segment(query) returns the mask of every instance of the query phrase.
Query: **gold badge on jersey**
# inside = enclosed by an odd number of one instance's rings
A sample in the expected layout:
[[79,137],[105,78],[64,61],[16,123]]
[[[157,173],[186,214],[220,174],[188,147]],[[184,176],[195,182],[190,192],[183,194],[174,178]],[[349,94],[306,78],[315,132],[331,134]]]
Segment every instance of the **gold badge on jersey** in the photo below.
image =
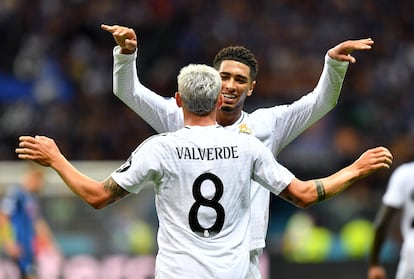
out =
[[239,133],[241,133],[252,134],[252,130],[246,125],[248,124],[242,123],[244,124],[240,124],[239,127]]

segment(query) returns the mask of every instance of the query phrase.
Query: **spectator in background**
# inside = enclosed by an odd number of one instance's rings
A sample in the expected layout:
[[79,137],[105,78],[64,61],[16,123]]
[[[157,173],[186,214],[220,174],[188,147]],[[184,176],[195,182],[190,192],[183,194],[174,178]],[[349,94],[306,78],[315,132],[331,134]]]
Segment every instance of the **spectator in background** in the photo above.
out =
[[25,172],[22,182],[10,185],[0,203],[0,238],[5,255],[14,261],[19,268],[22,279],[33,279],[38,278],[37,271],[37,255],[44,249],[52,249],[57,251],[57,247],[53,239],[51,231],[47,223],[42,217],[39,204],[37,199],[37,195],[44,185],[44,174],[43,170],[33,163],[29,163]]
[[400,258],[395,279],[405,279],[414,278],[414,187],[413,179],[414,175],[414,162],[401,164],[392,174],[385,193],[382,200],[382,204],[377,214],[375,222],[375,233],[374,240],[372,244],[371,252],[369,262],[368,279],[383,279],[387,278],[385,269],[381,264],[381,252],[387,237],[387,232],[393,224],[393,218],[401,211],[400,227],[403,238],[403,242],[400,254]]

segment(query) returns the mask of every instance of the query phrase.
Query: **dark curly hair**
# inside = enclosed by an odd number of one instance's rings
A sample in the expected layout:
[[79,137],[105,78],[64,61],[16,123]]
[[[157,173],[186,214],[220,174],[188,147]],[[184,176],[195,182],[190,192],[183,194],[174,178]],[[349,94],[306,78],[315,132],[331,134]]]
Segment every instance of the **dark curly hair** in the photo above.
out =
[[258,63],[255,57],[251,51],[243,46],[230,46],[222,49],[218,52],[213,61],[213,66],[218,70],[223,60],[232,60],[237,61],[246,65],[250,68],[250,76],[252,80],[255,80],[258,72]]

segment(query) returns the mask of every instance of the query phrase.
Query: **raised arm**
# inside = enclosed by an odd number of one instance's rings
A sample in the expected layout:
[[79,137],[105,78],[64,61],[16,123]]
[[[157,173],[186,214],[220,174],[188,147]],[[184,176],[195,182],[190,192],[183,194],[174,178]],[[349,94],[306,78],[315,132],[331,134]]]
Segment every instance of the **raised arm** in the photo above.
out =
[[316,87],[308,94],[288,106],[278,106],[276,113],[278,114],[277,121],[282,121],[287,123],[275,123],[277,132],[280,139],[279,150],[274,150],[274,153],[278,153],[304,131],[320,119],[331,110],[335,107],[338,101],[349,63],[355,63],[356,59],[350,54],[354,51],[363,50],[370,50],[375,42],[371,39],[362,39],[358,40],[348,40],[340,43],[334,47],[328,50],[325,56],[325,63],[320,77]]
[[299,207],[304,208],[312,205],[316,203],[321,202],[334,196],[346,189],[356,181],[370,175],[380,169],[388,169],[392,163],[393,158],[389,150],[383,147],[377,147],[368,150],[361,155],[354,163],[329,176],[324,178],[305,181],[302,181],[296,178],[291,182],[289,186],[282,191],[279,196],[289,201]]
[[175,131],[183,126],[183,121],[182,110],[176,106],[174,98],[165,98],[145,87],[140,81],[138,76],[136,63],[138,42],[137,37],[134,30],[127,27],[116,25],[111,26],[102,24],[100,28],[111,33],[117,45],[113,51],[114,62],[113,71],[113,90],[114,94],[151,126],[155,130],[160,133],[162,132]]
[[31,160],[41,165],[52,168],[57,172],[64,182],[69,188],[72,191],[86,202],[96,209],[102,208],[128,195],[129,193],[114,182],[112,178],[107,178],[104,182],[99,182],[85,175],[75,168],[62,154],[53,139],[43,136],[37,136],[33,137],[29,136],[21,136],[19,139],[19,147],[15,149],[19,159]]

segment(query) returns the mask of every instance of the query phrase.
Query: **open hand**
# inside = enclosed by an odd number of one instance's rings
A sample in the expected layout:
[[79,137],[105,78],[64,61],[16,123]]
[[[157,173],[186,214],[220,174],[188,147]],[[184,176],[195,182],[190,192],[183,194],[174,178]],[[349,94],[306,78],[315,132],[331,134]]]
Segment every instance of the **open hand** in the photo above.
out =
[[351,63],[355,63],[356,59],[350,54],[355,50],[370,50],[375,42],[370,38],[366,39],[352,40],[348,40],[341,43],[332,48],[328,51],[328,55],[332,58],[339,61],[347,61]]

